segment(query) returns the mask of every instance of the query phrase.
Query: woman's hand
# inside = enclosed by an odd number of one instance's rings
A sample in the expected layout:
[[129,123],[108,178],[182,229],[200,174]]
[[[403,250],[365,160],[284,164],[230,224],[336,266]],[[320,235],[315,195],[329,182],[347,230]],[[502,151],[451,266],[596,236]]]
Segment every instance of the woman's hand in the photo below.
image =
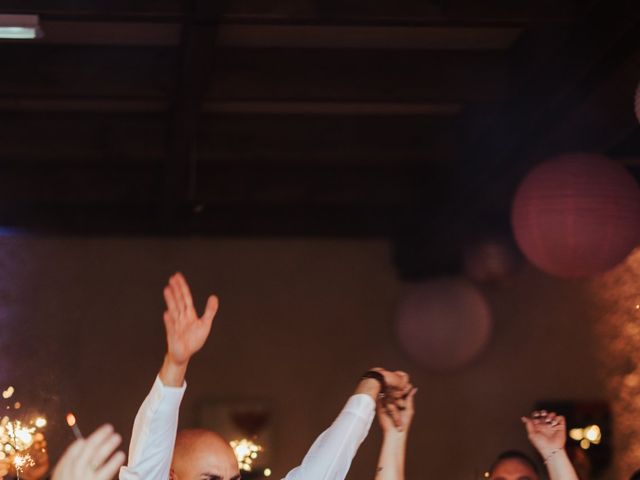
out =
[[377,410],[377,414],[380,426],[385,434],[398,431],[407,433],[411,425],[415,413],[414,404],[414,398],[418,388],[412,388],[412,389],[405,398],[399,400],[400,404],[396,403],[394,413],[396,418],[399,422],[398,426],[394,421],[394,419],[389,411],[389,406],[378,401]]
[[543,458],[546,459],[555,452],[564,449],[566,441],[566,422],[564,416],[558,416],[556,413],[543,410],[533,412],[530,417],[522,417],[522,420],[526,427],[529,440],[538,451]]

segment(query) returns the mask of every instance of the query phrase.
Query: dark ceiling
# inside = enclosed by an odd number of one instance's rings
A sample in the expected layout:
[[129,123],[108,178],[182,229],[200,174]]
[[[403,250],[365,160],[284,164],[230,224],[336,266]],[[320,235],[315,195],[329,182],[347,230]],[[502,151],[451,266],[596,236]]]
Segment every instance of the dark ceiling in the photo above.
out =
[[552,154],[568,151],[607,152],[633,169],[640,158],[640,131],[633,110],[633,96],[640,77],[640,2],[608,0],[369,0],[195,1],[161,0],[0,0],[0,13],[39,14],[45,37],[34,41],[0,41],[0,225],[42,232],[89,234],[171,234],[384,237],[394,240],[400,269],[407,277],[455,268],[461,247],[480,235],[508,232],[509,202],[515,186],[532,164]]

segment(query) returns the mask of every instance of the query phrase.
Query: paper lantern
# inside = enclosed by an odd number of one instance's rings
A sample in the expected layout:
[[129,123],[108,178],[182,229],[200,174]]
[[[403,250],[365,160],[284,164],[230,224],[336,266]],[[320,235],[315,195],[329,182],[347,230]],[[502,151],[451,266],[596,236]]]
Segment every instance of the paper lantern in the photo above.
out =
[[465,275],[473,281],[481,283],[501,281],[507,277],[515,271],[521,259],[516,250],[516,246],[506,239],[496,237],[480,240],[464,249],[463,264]]
[[623,260],[640,241],[640,191],[634,178],[620,165],[601,155],[585,154],[575,154],[556,157],[535,167],[519,186],[512,205],[512,224],[515,237],[519,247],[530,262],[549,274],[567,278],[586,277],[609,270]]
[[492,331],[492,320],[489,308],[483,296],[472,283],[461,277],[449,277],[408,286],[398,308],[396,319],[396,332],[400,343],[409,355],[421,366],[434,371],[448,371],[460,368],[472,362],[486,347]]

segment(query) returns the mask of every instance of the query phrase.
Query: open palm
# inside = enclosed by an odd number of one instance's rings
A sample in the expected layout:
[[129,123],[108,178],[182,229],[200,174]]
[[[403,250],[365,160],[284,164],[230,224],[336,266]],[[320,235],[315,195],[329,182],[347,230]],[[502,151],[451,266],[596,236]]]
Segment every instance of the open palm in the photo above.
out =
[[176,364],[185,364],[198,351],[202,348],[210,332],[213,320],[218,309],[218,298],[212,295],[208,299],[204,313],[201,317],[197,316],[189,287],[182,273],[175,273],[170,279],[163,292],[167,308],[164,314],[164,320],[167,336],[168,354]]

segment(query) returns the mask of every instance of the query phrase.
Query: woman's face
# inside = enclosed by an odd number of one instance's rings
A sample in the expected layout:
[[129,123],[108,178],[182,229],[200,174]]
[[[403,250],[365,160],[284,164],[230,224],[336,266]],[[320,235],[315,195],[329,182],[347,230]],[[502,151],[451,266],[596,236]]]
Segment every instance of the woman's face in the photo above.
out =
[[511,459],[506,459],[499,462],[495,467],[489,480],[540,480],[535,471],[528,465],[524,461],[513,458]]

